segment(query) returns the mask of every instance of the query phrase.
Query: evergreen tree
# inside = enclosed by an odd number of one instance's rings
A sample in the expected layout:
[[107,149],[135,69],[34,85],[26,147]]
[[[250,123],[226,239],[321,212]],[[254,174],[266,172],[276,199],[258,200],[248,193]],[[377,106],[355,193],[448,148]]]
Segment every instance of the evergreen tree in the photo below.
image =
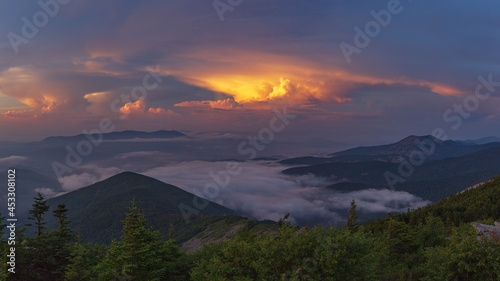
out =
[[3,232],[6,227],[6,223],[5,225],[4,222],[5,217],[2,217],[1,212],[0,215],[0,237],[2,236]]
[[62,203],[58,205],[57,209],[53,211],[53,214],[57,219],[59,226],[57,230],[57,234],[62,238],[70,240],[74,237],[71,234],[71,230],[69,226],[70,222],[68,219],[66,205]]
[[78,281],[99,280],[98,275],[99,277],[96,267],[102,260],[105,256],[107,251],[106,247],[101,245],[97,245],[89,243],[85,244],[79,242],[71,246],[71,252],[68,265],[65,272],[65,280]]
[[158,231],[153,231],[146,227],[146,221],[143,214],[137,208],[133,200],[131,205],[124,221],[123,234],[120,241],[113,241],[110,249],[107,255],[97,267],[100,280],[172,280],[183,280],[187,273],[187,269],[184,265],[184,257],[173,239],[166,242],[161,241],[160,236]]
[[[41,235],[44,229],[46,229],[43,215],[49,210],[49,207],[43,197],[39,192],[37,196],[37,197],[34,198],[35,200],[34,204],[32,204],[33,209],[30,210],[29,213],[31,216],[27,218],[34,221],[35,221],[35,225],[37,230],[37,236]],[[32,226],[32,224],[27,224],[28,226]]]
[[351,202],[351,206],[350,208],[348,217],[347,222],[347,227],[349,231],[354,232],[358,230],[359,228],[358,219],[358,215],[356,209],[356,204],[354,198]]
[[52,272],[53,280],[64,280],[65,272],[66,268],[70,262],[69,260],[71,253],[71,248],[68,244],[73,241],[75,236],[73,235],[69,226],[70,221],[68,220],[66,207],[64,203],[58,205],[57,209],[53,211],[53,215],[57,218],[59,224],[58,229],[54,231],[49,233],[50,243],[52,250],[52,263],[49,268],[52,268]]
[[33,205],[33,209],[29,212],[31,216],[30,219],[35,221],[37,232],[36,237],[26,237],[21,233],[18,237],[19,246],[16,249],[16,262],[17,266],[20,270],[14,275],[10,277],[10,280],[43,280],[60,281],[64,280],[66,268],[69,263],[69,259],[71,252],[69,243],[73,241],[74,237],[68,225],[67,210],[64,204],[60,204],[53,214],[58,219],[59,225],[58,229],[50,232],[42,232],[46,229],[43,215],[50,209],[42,195],[38,194]]

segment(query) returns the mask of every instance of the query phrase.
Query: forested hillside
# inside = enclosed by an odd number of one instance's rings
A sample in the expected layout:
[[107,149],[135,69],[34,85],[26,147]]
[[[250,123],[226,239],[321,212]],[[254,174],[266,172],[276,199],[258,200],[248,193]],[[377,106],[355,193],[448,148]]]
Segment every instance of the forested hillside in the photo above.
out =
[[[122,225],[126,212],[131,200],[135,200],[136,204],[145,214],[148,218],[148,225],[159,231],[163,237],[168,237],[169,232],[173,231],[176,239],[183,242],[205,229],[207,225],[222,216],[233,214],[233,211],[213,202],[198,200],[204,209],[193,206],[194,195],[174,186],[140,174],[129,172],[124,172],[100,182],[48,200],[47,204],[53,208],[62,203],[71,206],[68,211],[68,215],[71,219],[70,225],[81,237],[82,241],[96,243],[109,244],[112,239],[120,238]],[[57,226],[55,218],[48,216],[47,221],[49,229]]]
[[[37,233],[35,237],[27,237],[23,234],[26,230],[17,231],[18,239],[16,246],[16,273],[6,277],[6,262],[1,275],[9,280],[500,280],[500,236],[495,231],[491,238],[479,237],[470,222],[492,224],[500,219],[500,178],[495,178],[483,184],[431,205],[399,215],[393,215],[361,225],[357,221],[356,204],[353,200],[346,225],[342,227],[304,227],[292,226],[285,216],[274,229],[259,228],[256,232],[254,223],[241,224],[234,234],[213,242],[196,251],[184,252],[175,240],[162,238],[159,232],[147,227],[147,218],[134,201],[130,202],[122,228],[122,236],[107,246],[80,242],[68,226],[71,217],[67,217],[69,206],[60,203],[54,211],[48,209],[47,203],[42,196],[37,196],[31,212],[33,224],[29,227]],[[51,212],[58,220],[58,229],[48,232],[45,228],[45,219]],[[214,228],[197,237],[209,236],[218,229],[219,221],[213,221]],[[3,256],[8,254],[7,243],[3,243]],[[235,224],[241,220],[236,217],[229,217]]]

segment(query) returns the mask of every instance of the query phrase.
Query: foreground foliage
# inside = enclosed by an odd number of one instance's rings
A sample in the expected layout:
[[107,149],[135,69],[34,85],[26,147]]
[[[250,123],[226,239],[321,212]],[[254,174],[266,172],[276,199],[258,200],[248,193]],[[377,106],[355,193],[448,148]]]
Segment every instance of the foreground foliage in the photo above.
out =
[[[147,221],[133,201],[123,222],[122,237],[107,246],[81,243],[68,226],[67,207],[61,203],[53,213],[60,225],[55,231],[45,232],[44,215],[49,211],[42,196],[37,196],[31,212],[34,223],[30,229],[22,229],[17,232],[18,242],[16,252],[17,274],[6,277],[4,262],[0,278],[10,280],[339,280],[500,280],[500,236],[478,239],[476,231],[469,222],[476,221],[490,224],[500,219],[500,179],[497,178],[482,186],[420,209],[359,225],[357,221],[356,204],[352,201],[348,223],[343,227],[293,227],[285,216],[278,224],[278,228],[264,229],[260,232],[250,231],[248,226],[240,228],[234,236],[221,242],[206,245],[198,251],[188,254],[181,251],[176,240],[164,240],[159,233],[147,227]],[[4,257],[8,246],[4,240],[2,250]],[[0,220],[0,230],[5,230],[4,225]]]

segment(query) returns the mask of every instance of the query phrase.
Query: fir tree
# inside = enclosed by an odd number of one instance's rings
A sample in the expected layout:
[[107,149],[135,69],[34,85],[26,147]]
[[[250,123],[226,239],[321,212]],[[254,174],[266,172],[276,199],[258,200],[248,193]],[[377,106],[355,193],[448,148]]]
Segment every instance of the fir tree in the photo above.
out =
[[[37,197],[34,198],[35,200],[34,204],[32,204],[33,209],[30,210],[29,213],[31,216],[27,219],[34,220],[37,231],[37,236],[41,236],[41,233],[42,235],[44,229],[46,229],[43,215],[49,210],[49,206],[48,206],[46,201],[40,193],[38,193]],[[32,224],[27,224],[28,226],[32,226]]]
[[53,261],[51,265],[52,271],[53,280],[62,280],[64,279],[66,267],[68,266],[71,253],[71,247],[69,246],[69,242],[73,241],[75,236],[73,235],[69,226],[70,221],[68,220],[66,207],[64,203],[58,205],[57,209],[53,211],[53,215],[57,218],[59,226],[58,229],[50,233],[49,234],[51,244]]
[[113,241],[108,254],[97,267],[101,279],[108,280],[176,280],[183,280],[181,276],[185,275],[187,271],[182,265],[183,257],[175,241],[171,240],[167,242],[162,242],[158,231],[153,231],[146,227],[146,221],[143,214],[137,208],[133,200],[131,205],[124,221],[123,234],[120,241]]
[[69,243],[73,241],[74,237],[68,225],[67,210],[64,204],[60,204],[57,209],[53,211],[53,215],[57,218],[59,225],[58,229],[50,232],[43,232],[45,228],[44,215],[49,209],[49,207],[41,194],[38,194],[33,205],[33,209],[29,212],[31,216],[30,219],[34,221],[37,229],[37,235],[33,237],[29,237],[19,236],[19,246],[16,250],[16,263],[20,269],[16,274],[10,277],[13,280],[45,280],[60,281],[64,280],[65,271],[69,263],[69,258],[71,253],[71,249]]
[[351,202],[351,206],[350,208],[348,217],[347,222],[347,227],[349,231],[353,232],[357,231],[359,227],[358,222],[358,215],[356,209],[356,204],[354,198]]
[[71,231],[69,226],[70,222],[68,219],[66,206],[63,202],[57,206],[57,209],[53,211],[53,214],[57,219],[59,226],[57,230],[57,234],[62,238],[71,240],[73,237],[73,235],[71,235]]

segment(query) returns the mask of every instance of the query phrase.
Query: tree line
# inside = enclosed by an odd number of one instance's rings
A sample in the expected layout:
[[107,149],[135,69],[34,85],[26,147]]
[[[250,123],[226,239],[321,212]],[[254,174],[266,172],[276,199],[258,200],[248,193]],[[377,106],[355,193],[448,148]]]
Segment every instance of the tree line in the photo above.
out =
[[[280,230],[258,233],[248,231],[248,227],[241,227],[234,236],[219,243],[208,244],[201,249],[189,254],[182,251],[175,240],[162,238],[158,231],[150,229],[143,214],[132,201],[123,223],[122,236],[108,245],[81,243],[79,237],[70,229],[66,206],[60,203],[51,214],[57,218],[58,228],[47,232],[45,218],[50,208],[39,193],[29,213],[30,224],[17,231],[16,274],[7,274],[5,262],[0,278],[6,280],[221,280],[500,280],[500,237],[478,239],[476,231],[470,225],[471,220],[490,224],[500,218],[499,203],[500,180],[496,179],[482,187],[463,193],[429,206],[363,224],[358,223],[357,206],[353,199],[346,226],[338,227],[301,227],[292,225],[286,216],[277,223]],[[7,242],[3,241],[3,255],[7,255]],[[27,235],[28,228],[35,232],[33,236]],[[5,225],[0,222],[0,231],[4,231]],[[470,214],[469,207],[477,213]]]

